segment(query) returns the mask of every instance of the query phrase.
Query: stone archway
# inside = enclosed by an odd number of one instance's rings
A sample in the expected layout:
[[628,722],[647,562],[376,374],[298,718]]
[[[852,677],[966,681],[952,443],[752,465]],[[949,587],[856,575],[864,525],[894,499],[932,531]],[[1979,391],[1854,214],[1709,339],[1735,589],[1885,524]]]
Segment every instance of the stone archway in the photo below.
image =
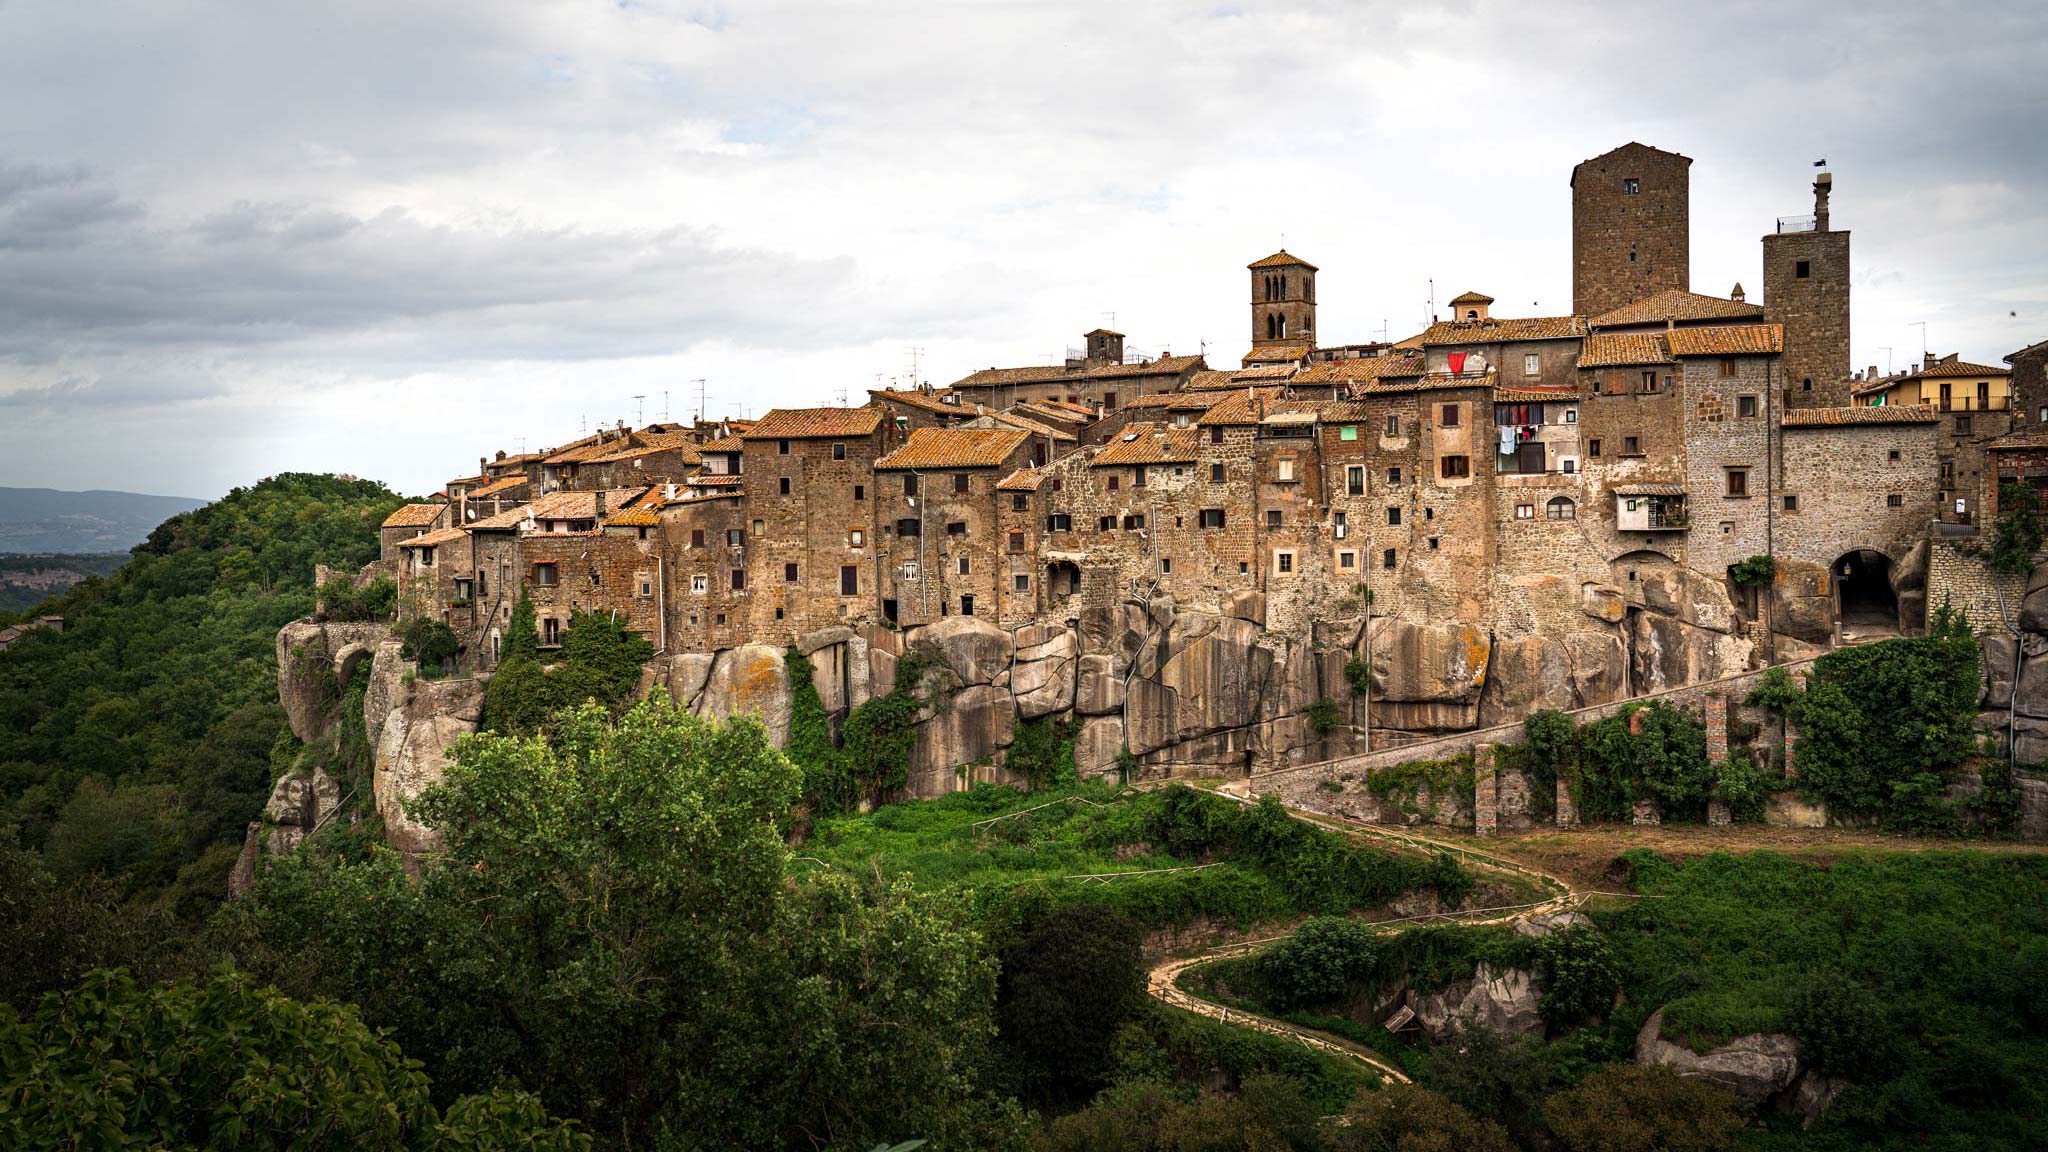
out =
[[357,669],[366,660],[374,657],[374,646],[359,642],[346,645],[335,655],[333,663],[336,680],[341,692],[345,693]]
[[1899,603],[1891,579],[1892,560],[1885,552],[1865,548],[1846,552],[1830,566],[1835,587],[1837,618],[1843,637],[1899,633]]

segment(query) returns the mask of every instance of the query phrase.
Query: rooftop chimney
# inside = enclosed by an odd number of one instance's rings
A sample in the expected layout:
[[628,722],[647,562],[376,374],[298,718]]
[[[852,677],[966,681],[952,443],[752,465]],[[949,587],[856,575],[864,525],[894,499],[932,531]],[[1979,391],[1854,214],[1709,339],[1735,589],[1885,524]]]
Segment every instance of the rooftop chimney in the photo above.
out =
[[601,520],[606,516],[606,493],[604,489],[600,488],[594,492],[595,502],[595,518]]
[[1815,230],[1819,232],[1829,232],[1829,199],[1831,192],[1832,178],[1830,173],[1823,171],[1816,176],[1813,186],[1815,197]]
[[1738,281],[1732,289],[1729,298],[1731,301],[1739,303],[1745,301],[1745,295],[1743,287]]

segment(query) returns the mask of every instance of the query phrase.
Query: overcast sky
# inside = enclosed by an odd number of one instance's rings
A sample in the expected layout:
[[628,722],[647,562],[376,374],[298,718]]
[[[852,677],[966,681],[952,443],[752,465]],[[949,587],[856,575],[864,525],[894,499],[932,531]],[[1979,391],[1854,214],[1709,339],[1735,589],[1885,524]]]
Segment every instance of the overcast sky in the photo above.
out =
[[1435,298],[1477,288],[1506,316],[1570,310],[1568,177],[1573,163],[1634,139],[1692,156],[1692,288],[1761,298],[1760,238],[1778,216],[1810,213],[1812,160],[1832,162],[1834,226],[1854,230],[1854,363],[1904,365],[1928,346],[1990,363],[2048,332],[2048,4],[1392,4],[703,4],[662,0],[351,0],[347,2],[0,0],[0,485],[108,488],[207,497],[281,470],[351,471],[417,494],[473,470],[481,453],[560,444],[589,422],[693,413],[701,377],[712,416],[828,402],[910,374],[942,385],[977,367],[1049,362],[1110,316],[1134,348],[1236,361],[1249,343],[1247,263],[1282,245],[1321,266],[1319,332],[1327,343],[1412,335]]

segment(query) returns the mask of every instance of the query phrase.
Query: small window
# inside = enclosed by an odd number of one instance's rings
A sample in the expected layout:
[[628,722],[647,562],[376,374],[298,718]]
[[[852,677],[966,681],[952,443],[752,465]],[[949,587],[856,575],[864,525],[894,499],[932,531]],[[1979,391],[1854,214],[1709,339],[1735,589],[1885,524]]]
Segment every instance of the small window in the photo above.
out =
[[1352,571],[1356,569],[1357,553],[1351,550],[1344,550],[1337,553],[1338,567],[1341,571]]
[[1396,506],[1389,506],[1386,510],[1386,519],[1389,526],[1399,526],[1402,521],[1402,512],[1400,507]]
[[1887,458],[1889,462],[1899,462],[1901,459],[1901,451],[1897,449],[1890,449],[1887,454]]
[[1200,511],[1199,526],[1204,529],[1222,529],[1225,525],[1225,511],[1220,508],[1205,508]]
[[1733,498],[1749,496],[1748,478],[1750,471],[1746,468],[1730,468],[1727,472],[1727,496]]
[[1440,457],[1441,477],[1448,479],[1470,477],[1470,462],[1469,457],[1461,455]]
[[533,564],[532,582],[539,586],[555,586],[558,582],[558,572],[557,565],[552,562],[541,562]]
[[1587,454],[1589,458],[1600,458],[1602,454],[1602,441],[1598,438],[1592,438],[1587,443]]
[[1134,487],[1142,488],[1147,486],[1147,469],[1143,466],[1135,466],[1132,471],[1133,473],[1133,483]]
[[601,586],[601,574],[597,569],[592,569],[590,573],[590,581],[593,588]]
[[1801,389],[1803,391],[1812,391],[1812,382],[1811,378],[1803,378]]
[[1567,497],[1559,496],[1551,499],[1546,506],[1546,518],[1552,520],[1571,520],[1576,518],[1576,509],[1575,502]]
[[963,522],[947,522],[945,531],[948,536],[964,537],[967,533],[967,525]]
[[1719,362],[1719,375],[1723,377],[1731,377],[1736,375],[1737,367],[1735,357],[1722,357]]
[[1640,450],[1639,437],[1631,435],[1624,437],[1623,456],[1632,456],[1641,454]]
[[953,489],[956,494],[967,494],[970,490],[970,474],[963,472],[953,474]]
[[703,529],[694,529],[691,533],[691,547],[696,548],[703,548],[705,545],[705,535]]
[[857,528],[849,530],[848,541],[850,547],[859,548],[864,546],[865,538],[864,530]]
[[1220,463],[1211,464],[1211,469],[1210,478],[1212,483],[1225,483],[1225,466]]
[[1220,425],[1212,425],[1209,430],[1209,439],[1211,444],[1222,444],[1224,441],[1224,428]]
[[1025,592],[1029,591],[1030,585],[1030,579],[1029,574],[1015,574],[1013,586],[1015,591],[1020,592]]
[[791,492],[791,477],[784,476],[779,478],[779,495],[789,495]]
[[786,439],[782,439],[778,441],[777,454],[786,455],[790,454],[790,441]]
[[1122,527],[1126,530],[1143,530],[1146,526],[1146,517],[1142,514],[1127,514],[1122,519]]
[[842,461],[846,459],[846,445],[843,443],[834,443],[832,446],[832,459],[836,461]]
[[853,488],[853,498],[855,502],[864,501],[865,497],[865,492],[864,485],[856,484]]
[[1433,551],[1438,550],[1440,538],[1432,536],[1427,539],[1427,545],[1428,549]]
[[1112,515],[1098,517],[1098,530],[1104,532],[1115,531],[1118,521],[1116,516]]
[[1449,428],[1460,426],[1460,404],[1444,404],[1439,407],[1439,418],[1438,423],[1440,427]]
[[906,497],[915,497],[918,493],[918,475],[913,472],[904,472],[903,477],[903,492]]
[[1795,262],[1795,279],[1805,279],[1810,278],[1810,261],[1803,260]]
[[1168,557],[1161,557],[1160,562],[1160,571],[1162,575],[1170,575],[1172,571],[1172,560]]
[[727,529],[726,542],[729,547],[743,547],[745,542],[745,529]]
[[1514,518],[1518,520],[1530,520],[1534,518],[1534,506],[1531,504],[1519,504],[1515,506]]
[[1954,433],[1959,436],[1971,435],[1973,431],[1973,417],[1966,415],[1956,415],[1954,419]]
[[1103,398],[1102,405],[1105,411],[1113,411],[1117,409],[1118,405],[1118,394],[1113,391],[1103,393]]
[[1390,414],[1385,419],[1384,436],[1389,437],[1399,437],[1399,416]]
[[1282,511],[1275,509],[1266,510],[1266,528],[1271,529],[1278,529],[1282,527]]
[[746,569],[731,569],[730,580],[732,591],[743,591],[746,586]]
[[1107,479],[1107,490],[1112,492],[1120,490],[1120,476],[1115,473],[1111,473]]
[[1563,414],[1563,421],[1567,424],[1577,424],[1577,412],[1575,408],[1566,408]]
[[785,582],[793,584],[798,582],[798,576],[799,568],[796,563],[786,563],[784,566],[784,574]]
[[1798,496],[1795,494],[1785,494],[1783,497],[1783,511],[1788,512],[1798,512]]
[[1397,565],[1397,554],[1396,550],[1391,548],[1384,550],[1382,558],[1382,565],[1384,569],[1394,569]]
[[921,537],[921,523],[916,517],[899,519],[896,523],[896,534],[900,537]]
[[1893,508],[1899,508],[1903,507],[1903,495],[1898,493],[1893,493],[1887,495],[1887,506]]
[[1541,366],[1540,354],[1533,353],[1525,353],[1523,371],[1525,376],[1540,376]]
[[1277,472],[1276,479],[1280,482],[1291,482],[1294,478],[1294,460],[1282,458],[1276,462]]
[[1288,574],[1294,572],[1294,565],[1295,553],[1290,550],[1280,550],[1275,552],[1275,571],[1279,574]]
[[1640,190],[1639,178],[1624,178],[1622,182],[1622,188],[1625,195],[1634,195],[1639,194]]
[[708,591],[708,576],[701,574],[691,576],[691,592],[697,594],[702,594]]
[[1352,442],[1358,440],[1358,429],[1356,425],[1342,425],[1339,430],[1339,435],[1340,441],[1347,442]]
[[1047,532],[1062,532],[1071,531],[1072,527],[1071,515],[1066,513],[1052,513],[1047,516]]
[[1011,499],[1013,511],[1023,512],[1028,510],[1029,502],[1028,494],[1019,492],[1013,494]]
[[1346,486],[1348,495],[1360,496],[1365,494],[1365,467],[1353,465],[1346,468]]
[[841,595],[849,596],[858,595],[859,589],[859,569],[857,565],[843,565],[840,569],[840,591]]
[[1007,551],[1011,554],[1022,554],[1025,550],[1025,533],[1021,530],[1011,530],[1007,535]]
[[1641,373],[1642,379],[1642,391],[1646,393],[1655,393],[1659,390],[1658,383],[1658,374],[1654,371],[1645,371]]
[[1402,470],[1398,467],[1389,467],[1387,475],[1389,485],[1399,485],[1402,481]]
[[962,575],[967,575],[971,574],[970,565],[970,557],[966,555],[957,556],[957,574]]
[[1737,397],[1737,415],[1741,418],[1755,418],[1758,414],[1758,397],[1753,395],[1742,395]]

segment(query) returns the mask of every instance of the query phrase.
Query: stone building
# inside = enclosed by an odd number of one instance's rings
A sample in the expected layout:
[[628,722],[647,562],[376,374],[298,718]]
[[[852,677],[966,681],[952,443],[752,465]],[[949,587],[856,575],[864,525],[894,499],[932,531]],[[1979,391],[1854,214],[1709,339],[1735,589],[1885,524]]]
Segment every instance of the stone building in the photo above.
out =
[[[1290,359],[1305,359],[1316,339],[1314,280],[1317,268],[1283,250],[1247,265],[1251,275],[1251,334],[1254,353],[1283,354]],[[1257,362],[1248,356],[1246,366]],[[1299,347],[1299,357],[1291,355]]]
[[1779,218],[1775,231],[1762,237],[1766,321],[1782,326],[1785,336],[1785,404],[1787,408],[1840,406],[1849,403],[1847,381],[1850,371],[1850,232],[1830,228],[1831,173],[1820,172],[1814,181],[1815,211],[1811,217]]
[[2048,341],[2041,341],[2004,357],[2004,362],[2010,366],[2009,385],[2018,422],[2048,425]]
[[1907,373],[1851,385],[1857,405],[1893,407],[1921,406],[1940,413],[1944,445],[1939,464],[1939,511],[1942,522],[1963,525],[1977,524],[1992,500],[1995,481],[1987,457],[1987,446],[2012,431],[2022,411],[2014,409],[2008,369],[1964,362],[1955,354],[1929,359]]
[[711,652],[738,647],[752,638],[752,626],[747,591],[747,508],[744,491],[732,489],[666,501],[656,514],[660,523],[666,608],[671,646],[682,651]]
[[1596,316],[1666,289],[1689,289],[1689,158],[1634,142],[1575,165],[1571,176],[1572,205],[1573,312],[1579,316]]
[[878,498],[897,513],[879,525],[877,582],[883,619],[907,626],[926,623],[950,615],[1000,614],[1002,565],[999,560],[998,483],[1029,460],[1031,434],[1020,429],[964,429],[920,428],[902,445],[875,462]]
[[783,646],[801,633],[875,618],[884,552],[870,536],[900,517],[890,514],[901,505],[877,492],[874,463],[902,441],[896,428],[877,407],[773,409],[740,437],[744,445],[741,479],[750,521],[742,537],[748,557],[731,590],[746,594],[754,640]]
[[[1165,354],[1148,361],[1126,362],[1070,356],[1063,364],[1014,368],[988,368],[967,375],[948,388],[964,404],[1000,410],[1023,403],[1056,401],[1077,407],[1090,418],[1113,409],[1132,397],[1176,390],[1194,373],[1206,367],[1201,356],[1175,356]],[[1122,352],[1122,335],[1098,330],[1083,337],[1099,350]]]
[[396,560],[400,555],[398,549],[401,542],[450,525],[453,515],[450,504],[442,502],[406,504],[390,514],[380,525],[380,560]]

